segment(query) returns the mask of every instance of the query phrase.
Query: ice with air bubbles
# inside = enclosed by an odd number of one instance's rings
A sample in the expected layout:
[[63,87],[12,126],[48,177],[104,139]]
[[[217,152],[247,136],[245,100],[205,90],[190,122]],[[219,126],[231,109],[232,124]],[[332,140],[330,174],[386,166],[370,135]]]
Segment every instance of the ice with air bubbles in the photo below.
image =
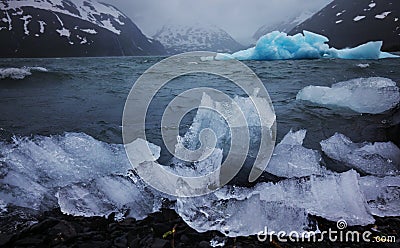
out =
[[227,186],[214,193],[204,196],[192,198],[178,198],[176,206],[176,211],[191,227],[201,232],[216,230],[232,237],[254,235],[268,227],[268,230],[283,231],[289,232],[294,231],[303,232],[307,230],[310,214],[323,217],[333,221],[344,219],[351,225],[366,225],[374,222],[373,218],[368,212],[358,183],[359,177],[355,171],[350,171],[345,173],[322,176],[313,176],[301,179],[289,179],[275,183],[261,183],[252,188],[246,188]]
[[325,168],[320,165],[322,158],[318,151],[306,148],[302,145],[306,135],[306,130],[300,130],[296,132],[290,131],[275,148],[273,155],[270,160],[266,169],[266,171],[277,176],[289,178],[294,177],[300,177],[312,175],[321,175],[329,173]]
[[400,150],[393,142],[382,142],[368,143],[370,142],[356,143],[352,142],[349,138],[342,134],[337,133],[328,139],[321,141],[322,151],[329,157],[347,166],[368,174],[381,176],[386,175],[400,175]]

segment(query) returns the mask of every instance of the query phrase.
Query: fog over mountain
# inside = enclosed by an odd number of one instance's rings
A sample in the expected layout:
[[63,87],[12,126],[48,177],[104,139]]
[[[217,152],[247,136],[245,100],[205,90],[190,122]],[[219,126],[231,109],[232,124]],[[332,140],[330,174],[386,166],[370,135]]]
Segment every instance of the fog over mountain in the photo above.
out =
[[271,0],[267,1],[263,0],[236,1],[228,0],[165,0],[161,1],[157,0],[101,0],[104,2],[112,4],[118,8],[131,18],[147,36],[152,36],[166,23],[171,23],[183,25],[189,25],[201,22],[217,25],[226,31],[236,40],[246,45],[252,42],[251,38],[257,29],[264,25],[273,25],[294,17],[308,10],[317,11],[322,8],[332,0],[315,0],[311,1],[297,0]]

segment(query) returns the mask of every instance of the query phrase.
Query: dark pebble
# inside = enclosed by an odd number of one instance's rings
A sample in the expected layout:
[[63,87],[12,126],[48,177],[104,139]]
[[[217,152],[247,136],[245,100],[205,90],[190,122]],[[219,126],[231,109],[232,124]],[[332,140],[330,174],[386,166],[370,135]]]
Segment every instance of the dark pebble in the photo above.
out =
[[[272,242],[259,242],[256,236],[232,238],[225,238],[223,234],[215,231],[200,233],[189,227],[173,210],[164,209],[160,212],[155,213],[143,220],[138,221],[128,218],[121,221],[115,221],[111,215],[107,218],[101,217],[79,217],[64,215],[58,210],[51,211],[38,218],[39,222],[28,228],[21,228],[12,233],[0,233],[0,247],[14,247],[18,246],[39,247],[117,247],[163,248],[211,247],[210,240],[218,237],[226,242],[226,247],[246,248],[259,247],[369,247],[374,244],[356,243],[331,243],[327,241],[320,243],[299,243],[293,242],[281,243],[276,240]],[[374,235],[395,235],[397,243],[387,244],[379,244],[383,247],[399,247],[400,218],[380,218],[376,217],[376,224],[365,226],[348,227],[349,230],[355,230],[361,232],[377,228],[379,232],[375,232]],[[336,223],[327,221],[321,218],[317,218],[320,229],[336,228]],[[162,237],[166,232],[170,231],[175,227],[175,234]]]
[[118,237],[116,238],[113,243],[116,247],[127,247],[128,242],[126,236],[127,235],[122,235],[124,236]]
[[43,243],[43,239],[30,237],[26,237],[26,238],[16,241],[15,244],[17,246],[28,246],[26,245],[32,246],[36,246],[42,243]]
[[157,238],[153,240],[153,243],[151,247],[154,248],[166,248],[170,246],[169,244],[171,243],[167,240]]
[[201,241],[200,243],[199,241],[198,248],[207,248],[211,247],[210,242],[205,241]]

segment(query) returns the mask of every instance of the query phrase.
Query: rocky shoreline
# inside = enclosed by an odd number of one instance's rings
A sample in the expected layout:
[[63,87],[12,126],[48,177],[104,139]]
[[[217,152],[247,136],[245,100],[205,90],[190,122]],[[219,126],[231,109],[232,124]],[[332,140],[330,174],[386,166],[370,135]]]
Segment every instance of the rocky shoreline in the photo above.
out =
[[[371,237],[391,235],[397,237],[395,242],[380,243],[334,242],[325,241],[316,243],[310,242],[279,242],[276,236],[271,241],[259,242],[256,236],[232,238],[225,237],[219,232],[211,231],[204,233],[199,233],[190,227],[172,210],[166,209],[150,215],[144,220],[137,221],[131,218],[127,218],[121,221],[115,221],[113,213],[107,217],[79,217],[62,214],[58,208],[41,215],[38,219],[38,223],[12,233],[0,233],[0,247],[151,247],[155,248],[182,247],[211,247],[212,243],[216,247],[236,247],[356,247],[399,247],[400,218],[376,218],[376,224],[363,227],[351,227],[347,229],[360,232],[367,231],[372,231]],[[317,218],[321,231],[331,228],[336,230],[336,223]]]

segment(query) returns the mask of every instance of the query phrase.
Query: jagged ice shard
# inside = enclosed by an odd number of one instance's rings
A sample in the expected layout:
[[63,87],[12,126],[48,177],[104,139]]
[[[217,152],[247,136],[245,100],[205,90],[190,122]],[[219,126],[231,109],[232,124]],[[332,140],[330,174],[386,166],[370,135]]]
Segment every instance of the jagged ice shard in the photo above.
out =
[[265,171],[277,176],[289,178],[294,177],[301,177],[313,175],[322,175],[330,173],[325,168],[320,165],[320,161],[322,161],[321,155],[317,151],[303,147],[303,141],[306,135],[306,130],[300,130],[296,132],[290,131],[275,148],[272,156]]
[[282,32],[274,31],[261,37],[257,42],[255,47],[254,47],[231,54],[227,54],[223,53],[219,54],[214,58],[217,60],[226,60],[230,59],[245,60],[278,60],[301,59],[337,58],[344,59],[377,59],[398,57],[398,56],[385,52],[381,52],[383,41],[373,41],[366,43],[354,48],[339,49],[331,48],[326,44],[329,40],[327,37],[307,31],[303,31],[304,35],[300,33],[292,36]]
[[349,225],[365,225],[373,223],[374,219],[368,212],[358,183],[359,175],[354,171],[349,171],[341,174],[334,174],[323,176],[312,176],[308,178],[296,179],[289,179],[275,183],[261,183],[250,189],[246,188],[227,186],[214,193],[205,196],[190,198],[178,198],[176,206],[176,211],[190,226],[200,232],[216,230],[232,237],[254,235],[268,227],[269,231],[284,231],[288,233],[295,231],[301,233],[307,230],[309,222],[308,214],[320,216],[333,221],[345,219]]
[[326,140],[320,142],[323,152],[329,157],[351,168],[353,168],[361,172],[368,174],[381,176],[386,175],[400,175],[400,150],[393,142],[380,142],[370,143],[366,142],[360,143],[353,143],[349,138],[342,134],[337,133]]

